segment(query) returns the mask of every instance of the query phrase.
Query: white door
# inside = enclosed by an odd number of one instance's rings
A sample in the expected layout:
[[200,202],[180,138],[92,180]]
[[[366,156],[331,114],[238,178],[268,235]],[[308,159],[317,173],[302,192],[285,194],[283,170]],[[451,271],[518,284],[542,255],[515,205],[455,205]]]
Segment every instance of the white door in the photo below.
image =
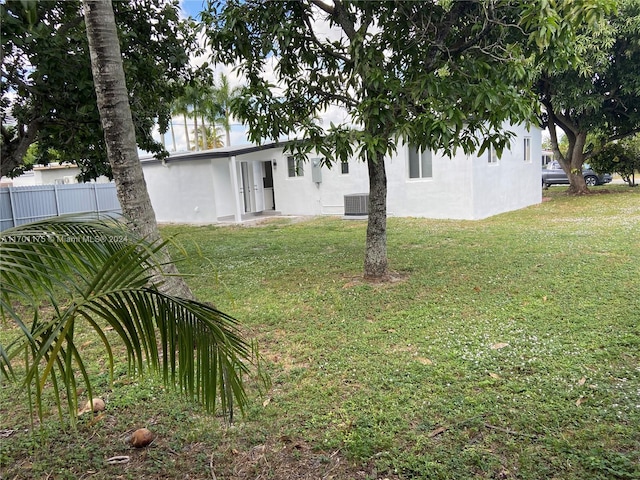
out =
[[253,200],[254,212],[261,212],[265,210],[264,195],[264,188],[263,184],[264,170],[263,161],[255,161],[251,162],[253,177],[252,176],[253,184]]
[[244,213],[255,212],[255,195],[253,177],[253,170],[248,162],[240,162],[241,191],[244,207]]

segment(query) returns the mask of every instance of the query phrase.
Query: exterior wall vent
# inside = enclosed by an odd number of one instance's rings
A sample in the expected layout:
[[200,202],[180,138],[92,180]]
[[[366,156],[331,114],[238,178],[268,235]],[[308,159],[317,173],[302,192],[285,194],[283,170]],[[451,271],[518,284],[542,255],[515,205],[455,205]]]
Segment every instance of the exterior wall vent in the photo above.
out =
[[366,194],[350,194],[344,196],[344,202],[345,216],[368,216],[368,207],[369,195],[365,193]]

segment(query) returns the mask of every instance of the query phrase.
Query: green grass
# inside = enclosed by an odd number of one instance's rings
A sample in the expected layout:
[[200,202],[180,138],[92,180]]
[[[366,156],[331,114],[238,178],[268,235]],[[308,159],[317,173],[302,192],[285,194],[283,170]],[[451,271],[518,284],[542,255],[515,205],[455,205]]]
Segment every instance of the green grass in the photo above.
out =
[[[640,479],[640,189],[606,185],[592,190],[607,193],[571,199],[560,186],[546,190],[543,204],[476,222],[389,218],[388,226],[389,260],[396,282],[372,285],[361,280],[366,222],[329,218],[298,222],[274,218],[254,226],[164,227],[164,235],[177,235],[189,256],[178,264],[197,296],[242,320],[247,336],[257,339],[273,386],[261,396],[253,379],[248,379],[252,404],[246,416],[230,428],[167,390],[155,379],[129,380],[124,360],[112,386],[107,380],[97,340],[87,336],[86,349],[95,349],[94,375],[108,405],[105,417],[92,421],[85,417],[75,430],[60,426],[55,416],[31,429],[25,395],[11,384],[0,389],[0,478],[214,478],[274,478],[567,479]],[[137,426],[148,426],[158,437],[149,449],[132,451],[123,443],[123,437]],[[131,456],[128,465],[106,465],[104,459],[117,455]],[[12,331],[4,326],[0,339],[10,338]]]

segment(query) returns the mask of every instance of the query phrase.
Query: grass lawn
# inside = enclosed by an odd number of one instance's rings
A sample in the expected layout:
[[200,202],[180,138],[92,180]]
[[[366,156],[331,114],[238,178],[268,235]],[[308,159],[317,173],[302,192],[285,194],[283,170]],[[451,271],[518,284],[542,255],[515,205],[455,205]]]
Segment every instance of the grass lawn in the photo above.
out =
[[[197,296],[241,320],[247,336],[257,339],[272,385],[261,393],[254,379],[248,379],[252,407],[230,427],[168,390],[150,375],[139,381],[128,378],[126,358],[118,365],[114,385],[109,384],[99,340],[87,334],[82,347],[94,356],[93,372],[97,388],[108,405],[104,416],[82,417],[76,429],[61,426],[55,414],[32,430],[25,395],[14,385],[0,385],[0,478],[183,479],[632,479],[640,479],[640,189],[609,185],[592,189],[601,194],[569,199],[563,186],[546,190],[543,204],[479,221],[451,221],[391,218],[388,222],[388,254],[396,282],[372,285],[361,280],[366,222],[326,217],[300,221],[278,217],[251,226],[163,227],[164,235],[177,235],[188,255],[179,265]],[[133,429],[144,426],[156,432],[156,441],[146,449],[132,450],[122,441]],[[108,465],[104,459],[128,455],[128,463]],[[15,330],[0,326],[0,341],[7,341]]]

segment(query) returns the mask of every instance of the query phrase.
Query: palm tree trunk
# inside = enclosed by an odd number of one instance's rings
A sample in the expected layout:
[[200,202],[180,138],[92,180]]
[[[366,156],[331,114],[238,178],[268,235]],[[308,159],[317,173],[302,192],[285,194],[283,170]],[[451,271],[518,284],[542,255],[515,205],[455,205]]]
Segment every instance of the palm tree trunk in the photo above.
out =
[[169,123],[170,125],[173,149],[171,150],[175,152],[177,150],[176,143],[175,132],[174,128],[173,121],[171,118]]
[[194,125],[195,145],[195,151],[199,151],[201,149],[199,148],[200,142],[198,126],[198,116],[194,109],[194,117],[193,115],[194,121]]
[[209,141],[207,128],[204,117],[201,113],[201,117],[203,144],[203,150],[208,150],[209,148]]
[[[141,165],[138,157],[134,126],[128,98],[120,48],[111,0],[82,0],[97,100],[108,156],[112,169],[119,201],[124,215],[135,232],[142,238],[152,241],[160,238],[155,216],[146,186]],[[191,291],[181,277],[169,275],[162,287],[164,292],[193,299]],[[166,273],[177,273],[175,266],[167,261]],[[170,256],[165,252],[168,261]]]
[[186,113],[183,113],[183,117],[185,132],[186,141],[187,147],[187,151],[191,151],[189,134],[188,130],[187,117]]
[[230,112],[228,108],[227,108],[224,113],[225,117],[225,123],[224,128],[225,126],[226,140],[226,145],[227,147],[231,146],[230,131]]

